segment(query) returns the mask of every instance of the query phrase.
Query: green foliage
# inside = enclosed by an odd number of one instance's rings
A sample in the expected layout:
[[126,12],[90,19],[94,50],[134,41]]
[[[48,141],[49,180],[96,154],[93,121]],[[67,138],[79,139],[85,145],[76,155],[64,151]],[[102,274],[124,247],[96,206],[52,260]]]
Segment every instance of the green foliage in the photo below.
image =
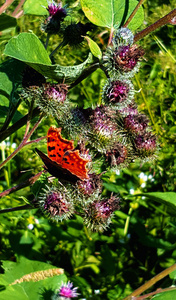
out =
[[[139,72],[135,77],[133,82],[137,91],[136,98],[140,112],[146,113],[154,130],[158,137],[159,149],[155,160],[142,163],[137,161],[121,171],[108,170],[103,176],[103,196],[108,197],[113,193],[119,193],[122,198],[120,211],[116,211],[109,229],[103,233],[92,232],[84,226],[82,218],[76,215],[71,219],[58,224],[53,223],[31,206],[29,210],[23,209],[6,213],[3,209],[19,207],[27,203],[33,203],[48,176],[44,175],[30,188],[26,187],[6,196],[1,199],[0,230],[1,234],[1,249],[0,258],[2,263],[0,279],[1,283],[0,299],[50,299],[54,291],[67,279],[65,275],[56,275],[33,282],[32,280],[13,283],[32,273],[40,275],[36,272],[59,268],[63,268],[69,280],[79,287],[78,291],[82,298],[97,300],[106,299],[122,299],[168,267],[175,264],[176,254],[176,222],[175,215],[176,209],[175,176],[176,172],[175,141],[175,112],[176,108],[175,95],[175,45],[174,41],[175,27],[169,24],[139,42],[145,50],[145,59]],[[0,16],[2,34],[0,38],[1,54],[6,43],[5,54],[10,57],[2,56],[3,62],[0,67],[0,117],[1,127],[6,126],[0,134],[1,141],[4,133],[15,128],[9,138],[0,144],[2,160],[10,155],[23,139],[27,120],[23,124],[21,120],[30,112],[31,100],[27,96],[25,102],[20,100],[18,96],[26,64],[45,76],[50,83],[70,83],[76,81],[75,87],[69,90],[69,97],[74,107],[94,108],[101,103],[101,88],[106,75],[101,69],[94,69],[81,81],[76,82],[84,72],[85,68],[101,59],[107,43],[108,37],[103,27],[109,28],[122,26],[139,1],[81,1],[82,11],[77,1],[67,1],[68,7],[72,7],[73,15],[67,16],[67,23],[72,18],[77,21],[78,14],[82,23],[87,23],[86,17],[97,26],[85,37],[88,41],[76,48],[72,48],[68,45],[59,49],[52,62],[49,55],[62,41],[62,33],[52,36],[47,51],[44,47],[46,36],[40,29],[41,16],[48,13],[42,5],[47,7],[47,1],[28,1],[22,6],[26,15],[17,20],[9,15],[13,8]],[[34,144],[30,143],[2,169],[0,191],[21,184],[41,170],[43,164],[34,151],[38,139]],[[145,22],[151,24],[174,8],[174,1],[157,1],[144,1],[144,7],[140,8],[128,27],[134,31],[143,25],[145,11]],[[173,285],[176,276],[175,271],[145,291],[149,293],[160,288],[164,290],[151,299],[176,299],[175,290],[163,291]],[[35,140],[45,136],[48,128],[52,125],[57,125],[57,121],[51,116],[44,119],[31,138]],[[98,173],[101,169],[102,163],[97,153],[95,169]],[[46,139],[40,141],[41,149],[46,153]],[[38,117],[37,113],[31,121],[31,129],[36,123]],[[88,55],[90,50],[94,56]],[[34,33],[27,33],[30,29]]]
[[4,14],[0,15],[0,31],[1,31],[14,27],[16,27],[17,23],[16,19],[3,13]]
[[[90,0],[81,0],[81,5],[84,12],[87,18],[93,23],[98,26],[113,28],[115,25],[119,27],[125,22],[132,12],[136,6],[138,1],[134,0],[130,1],[112,0],[114,1],[108,0],[99,0],[95,2],[96,1]],[[129,29],[134,30],[136,30],[143,22],[143,11],[142,7],[141,7],[133,19],[129,26]]]

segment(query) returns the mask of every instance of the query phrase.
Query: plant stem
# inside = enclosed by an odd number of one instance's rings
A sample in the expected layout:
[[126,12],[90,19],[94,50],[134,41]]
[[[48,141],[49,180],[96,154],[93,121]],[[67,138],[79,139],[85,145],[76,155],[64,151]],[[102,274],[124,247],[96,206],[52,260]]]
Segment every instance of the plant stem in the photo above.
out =
[[123,299],[124,300],[130,300],[135,299],[133,298],[139,295],[152,286],[157,282],[165,277],[172,272],[176,270],[176,264],[175,264],[161,272],[155,276],[147,282],[141,286],[133,292],[128,296]]
[[0,198],[1,198],[8,195],[21,189],[27,186],[34,184],[44,171],[43,169],[42,171],[41,171],[32,177],[28,179],[22,183],[19,183],[21,184],[15,186],[0,193]]
[[137,12],[138,10],[145,0],[140,0],[135,8],[127,20],[123,26],[123,27],[127,27],[129,23],[130,23],[134,16]]
[[[20,128],[26,124],[29,114],[29,113],[27,114],[14,124],[12,126],[5,130],[0,132],[0,142],[2,141],[18,130]],[[38,108],[35,108],[32,113],[31,119],[38,115],[39,115],[40,111]]]
[[89,75],[99,68],[100,68],[100,66],[99,62],[95,62],[95,63],[91,65],[85,69],[83,71],[81,75],[69,86],[70,89],[77,85],[78,84],[83,80]]
[[18,12],[21,8],[25,1],[26,0],[21,0],[19,4],[17,6],[13,12],[11,16],[13,17],[17,17],[18,13]]
[[1,210],[0,209],[0,214],[8,212],[10,212],[22,210],[31,209],[32,206],[29,204],[28,204],[21,206],[17,207],[9,208]]
[[54,54],[61,46],[65,46],[66,45],[64,41],[62,41],[51,53],[49,56],[51,58]]
[[0,14],[1,14],[15,1],[13,0],[7,0],[0,8]]
[[170,13],[166,15],[162,18],[157,21],[140,32],[135,35],[134,38],[134,42],[136,42],[147,35],[154,31],[158,28],[169,23],[171,20],[172,19],[176,16],[176,9],[175,9],[170,12]]
[[146,298],[148,298],[154,295],[168,291],[176,290],[176,287],[168,287],[170,288],[160,289],[162,288],[155,290],[157,291],[153,292],[137,297],[137,300],[146,300]]
[[43,114],[42,114],[39,119],[33,127],[31,131],[26,136],[22,141],[21,143],[9,157],[4,161],[0,164],[0,169],[9,161],[25,146],[27,142],[27,141],[33,133],[35,130],[39,125],[43,117]]

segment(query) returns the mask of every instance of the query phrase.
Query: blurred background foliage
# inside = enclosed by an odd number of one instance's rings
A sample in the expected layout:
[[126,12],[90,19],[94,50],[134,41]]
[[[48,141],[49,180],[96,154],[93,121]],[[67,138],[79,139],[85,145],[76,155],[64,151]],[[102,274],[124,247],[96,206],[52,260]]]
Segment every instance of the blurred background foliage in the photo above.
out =
[[[176,184],[175,179],[176,168],[175,141],[176,124],[175,113],[176,108],[175,39],[176,27],[168,24],[142,40],[138,42],[145,50],[145,55],[139,72],[134,79],[137,100],[139,111],[147,113],[154,131],[158,137],[159,149],[156,159],[152,161],[131,163],[129,167],[116,173],[112,172],[104,174],[104,181],[105,193],[118,191],[122,197],[121,209],[115,213],[113,221],[108,230],[103,233],[93,233],[83,226],[82,219],[76,216],[72,219],[61,224],[54,224],[41,215],[39,211],[33,210],[13,212],[0,215],[0,256],[0,260],[19,261],[21,256],[31,260],[42,261],[64,269],[67,276],[78,288],[83,298],[90,299],[121,299],[137,288],[146,281],[174,263],[176,258],[176,219],[172,209],[166,209],[165,205],[157,202],[150,198],[134,195],[152,192],[174,192]],[[33,151],[34,146],[28,146],[2,169],[0,177],[1,181],[0,192],[21,182],[40,171],[42,163]],[[75,106],[84,103],[85,108],[90,107],[95,103],[99,103],[102,84],[104,77],[103,71],[97,70],[69,92],[69,96]],[[5,45],[12,36],[31,30],[44,42],[44,34],[39,30],[42,18],[34,15],[26,15],[18,19],[16,28],[0,33],[0,51],[2,55]],[[140,30],[156,21],[174,8],[174,0],[156,1],[144,1],[145,22]],[[82,47],[71,49],[67,46],[54,57],[57,62],[64,65],[82,62],[86,58],[89,50],[85,42]],[[24,204],[25,199],[32,201],[33,197],[28,187],[1,199],[1,208],[14,207]],[[0,144],[2,158],[7,157],[20,142],[25,132],[25,126]],[[46,118],[33,136],[34,139],[45,135],[50,125],[54,125],[52,118]],[[95,26],[90,35],[102,47],[106,45],[108,34],[100,35],[100,29]],[[74,7],[73,20],[77,20],[78,14],[85,22],[85,17],[81,11],[78,1],[67,1],[69,7]],[[172,284],[172,280],[167,277],[152,288],[153,291],[159,287],[165,288]],[[17,120],[28,111],[25,103],[21,103],[18,110]],[[55,35],[50,43],[51,51],[59,43]],[[9,15],[19,1],[14,1],[8,11]],[[1,55],[2,62],[9,59]],[[46,142],[42,140],[43,147],[46,148]],[[3,117],[0,121],[2,126],[4,121]],[[35,118],[31,123],[35,123]]]

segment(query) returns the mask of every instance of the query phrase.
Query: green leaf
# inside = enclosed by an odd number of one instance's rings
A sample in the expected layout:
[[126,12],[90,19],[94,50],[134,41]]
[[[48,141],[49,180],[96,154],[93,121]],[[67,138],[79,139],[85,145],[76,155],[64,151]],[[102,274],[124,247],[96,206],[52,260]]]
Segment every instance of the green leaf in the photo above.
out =
[[[132,0],[128,1],[124,0],[96,0],[98,1],[90,0],[81,0],[81,3],[82,9],[88,19],[93,23],[98,26],[113,28],[114,26],[115,25],[122,26],[128,18],[138,3],[138,1],[136,0]],[[144,14],[143,9],[144,8],[140,7],[133,19],[130,23],[128,27],[129,29],[134,30],[138,28],[143,22],[144,18]]]
[[16,27],[17,23],[16,19],[10,16],[5,14],[6,13],[4,13],[0,15],[0,31],[2,31],[9,28]]
[[101,50],[96,42],[93,41],[90,37],[86,36],[83,37],[87,40],[91,53],[93,54],[93,55],[99,59],[103,58],[102,57],[102,53]]
[[149,193],[145,193],[134,195],[137,196],[144,196],[150,199],[151,200],[158,201],[156,202],[162,203],[171,208],[176,215],[176,193],[174,192],[151,192]]
[[51,62],[47,52],[43,45],[38,38],[38,37],[33,34],[29,33],[21,33],[16,37],[11,39],[6,46],[4,53],[9,56],[15,58],[24,62],[30,66],[43,75],[55,80],[63,79],[67,79],[67,81],[72,81],[79,77],[87,64],[91,62],[92,57],[91,52],[87,59],[82,63],[78,65],[72,66],[51,65]]
[[153,297],[152,298],[152,299],[161,300],[171,300],[176,299],[176,290],[170,290],[172,291],[163,292],[158,294]]
[[92,58],[91,52],[87,59],[82,63],[78,65],[72,66],[62,66],[58,64],[49,66],[47,65],[31,65],[33,68],[43,75],[55,80],[65,79],[67,82],[71,82],[75,80],[79,77],[87,64],[91,62]]
[[170,278],[176,280],[176,270],[172,272],[169,274],[169,276]]
[[[21,258],[19,263],[15,263],[10,261],[3,261],[3,266],[5,273],[0,275],[1,286],[3,285],[7,288],[0,293],[0,300],[7,299],[13,299],[15,294],[15,298],[19,300],[29,300],[38,299],[39,295],[42,291],[46,290],[50,290],[52,293],[56,289],[58,289],[58,286],[62,284],[63,281],[66,281],[66,276],[62,274],[58,275],[53,274],[52,277],[49,275],[50,271],[57,268],[49,264],[38,261],[27,260],[26,258]],[[35,282],[31,279],[35,277],[37,279]],[[32,273],[40,271],[40,273]],[[50,270],[49,273],[45,270]],[[21,282],[17,282],[18,279]]]
[[20,33],[17,37],[13,37],[8,43],[5,48],[4,54],[24,62],[27,63],[32,66],[33,64],[42,65],[51,65],[51,61],[46,50],[43,45],[39,39],[35,34],[31,33]]
[[45,7],[48,7],[48,4],[46,0],[28,0],[26,1],[25,2],[25,3],[23,7],[24,11],[24,14],[41,15],[47,15],[48,13]]

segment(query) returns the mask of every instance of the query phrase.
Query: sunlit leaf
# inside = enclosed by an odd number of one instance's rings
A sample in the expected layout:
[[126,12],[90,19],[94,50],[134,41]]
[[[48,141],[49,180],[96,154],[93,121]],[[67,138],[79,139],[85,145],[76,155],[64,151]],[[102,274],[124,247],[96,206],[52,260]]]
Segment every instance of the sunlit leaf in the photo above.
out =
[[[127,1],[125,0],[99,0],[95,1],[91,0],[81,0],[81,5],[84,12],[87,18],[93,23],[98,26],[113,28],[114,26],[115,25],[122,26],[130,15],[138,3],[138,1],[134,0]],[[141,6],[131,22],[130,23],[128,27],[132,30],[134,30],[138,28],[143,22],[144,16],[142,7]]]

